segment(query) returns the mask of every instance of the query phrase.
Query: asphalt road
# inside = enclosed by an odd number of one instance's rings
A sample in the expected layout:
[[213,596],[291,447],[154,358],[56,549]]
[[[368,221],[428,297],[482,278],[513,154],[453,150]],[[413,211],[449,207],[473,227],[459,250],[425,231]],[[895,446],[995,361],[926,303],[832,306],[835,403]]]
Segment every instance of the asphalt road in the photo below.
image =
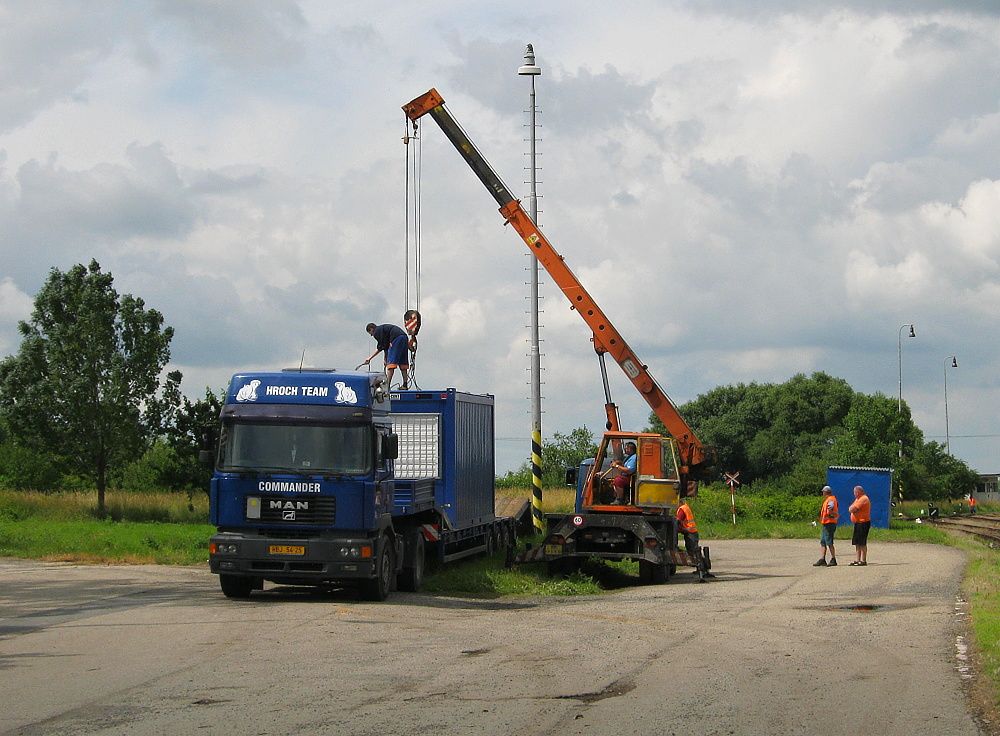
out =
[[981,734],[968,703],[955,645],[966,625],[956,600],[964,559],[958,550],[930,545],[872,545],[869,567],[812,568],[819,545],[809,541],[716,542],[711,548],[718,578],[700,586],[691,574],[680,574],[664,586],[627,588],[602,596],[568,599],[481,601],[397,593],[384,604],[361,603],[345,592],[321,595],[272,586],[246,603],[226,600],[206,568],[102,567],[0,560],[0,734],[43,734],[570,734]]

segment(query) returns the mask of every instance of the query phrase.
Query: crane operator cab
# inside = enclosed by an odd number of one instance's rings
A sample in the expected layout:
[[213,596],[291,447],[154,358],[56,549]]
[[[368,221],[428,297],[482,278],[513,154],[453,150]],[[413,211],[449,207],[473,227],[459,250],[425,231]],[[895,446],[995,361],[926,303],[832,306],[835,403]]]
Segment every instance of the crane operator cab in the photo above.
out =
[[596,509],[605,510],[637,510],[647,509],[659,511],[678,507],[680,495],[690,495],[690,491],[684,494],[680,493],[680,476],[676,442],[672,438],[651,434],[608,432],[604,436],[582,489],[580,510]]

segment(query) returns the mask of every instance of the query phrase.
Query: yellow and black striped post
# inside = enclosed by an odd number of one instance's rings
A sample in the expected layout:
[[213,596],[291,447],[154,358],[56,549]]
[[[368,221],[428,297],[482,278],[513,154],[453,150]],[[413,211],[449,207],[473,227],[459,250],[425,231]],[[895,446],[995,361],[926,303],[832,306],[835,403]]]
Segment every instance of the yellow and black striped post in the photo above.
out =
[[532,497],[531,501],[532,511],[532,519],[535,530],[540,533],[544,531],[544,518],[542,512],[542,455],[541,434],[540,430],[536,429],[532,431],[532,455],[531,459],[532,479]]

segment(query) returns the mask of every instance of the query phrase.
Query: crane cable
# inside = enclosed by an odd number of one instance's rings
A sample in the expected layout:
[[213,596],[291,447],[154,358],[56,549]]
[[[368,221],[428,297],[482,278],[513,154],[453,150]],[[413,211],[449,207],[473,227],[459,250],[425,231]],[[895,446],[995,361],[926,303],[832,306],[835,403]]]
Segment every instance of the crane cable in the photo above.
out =
[[[419,388],[415,378],[417,343],[417,335],[421,326],[420,305],[421,249],[421,187],[422,165],[422,141],[419,135],[417,121],[412,121],[413,135],[406,126],[411,122],[404,117],[404,135],[402,139],[405,149],[405,218],[404,316],[404,328],[408,337],[409,363],[409,381],[413,388]],[[410,235],[411,209],[410,195],[411,187],[411,167],[413,196],[412,211],[414,252],[413,257],[413,281],[415,297],[414,304],[411,308],[410,293],[411,278]],[[411,160],[409,143],[416,140],[415,152]]]

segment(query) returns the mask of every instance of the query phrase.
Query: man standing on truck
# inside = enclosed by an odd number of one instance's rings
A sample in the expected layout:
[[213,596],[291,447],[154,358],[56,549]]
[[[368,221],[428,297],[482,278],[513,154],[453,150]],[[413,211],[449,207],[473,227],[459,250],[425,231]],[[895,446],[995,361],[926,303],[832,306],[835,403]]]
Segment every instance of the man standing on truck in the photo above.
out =
[[385,365],[390,389],[395,368],[399,367],[402,377],[402,390],[406,390],[408,386],[408,376],[409,362],[407,350],[408,341],[407,334],[400,327],[390,324],[377,325],[373,323],[368,323],[365,330],[376,340],[377,348],[361,365],[368,364],[381,352],[385,350]]
[[[838,501],[830,486],[824,486],[822,490],[822,499],[819,517],[819,522],[822,528],[821,541],[822,556],[813,566],[837,566],[834,542],[834,534],[836,530],[839,518]],[[826,561],[827,547],[830,552],[830,562]]]

